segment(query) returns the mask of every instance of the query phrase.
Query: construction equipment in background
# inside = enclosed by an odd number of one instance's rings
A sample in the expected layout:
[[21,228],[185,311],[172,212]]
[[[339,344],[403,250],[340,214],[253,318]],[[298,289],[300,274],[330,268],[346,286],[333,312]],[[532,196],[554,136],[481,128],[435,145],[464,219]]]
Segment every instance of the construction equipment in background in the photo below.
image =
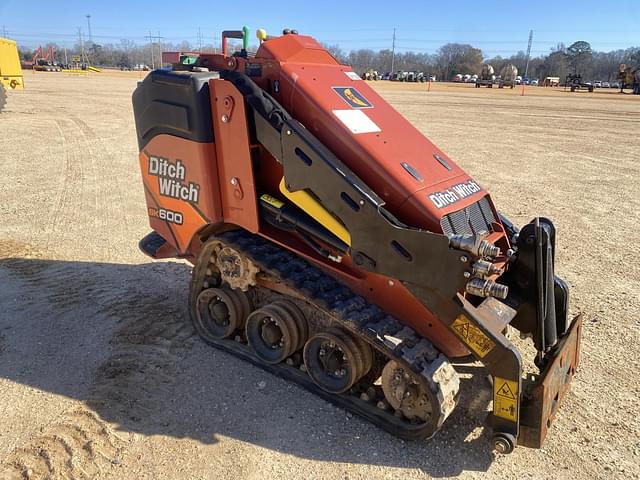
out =
[[504,86],[508,86],[512,89],[516,86],[516,78],[518,75],[518,70],[516,66],[512,64],[508,64],[503,67],[500,72],[500,76],[498,79],[498,88],[504,88]]
[[566,76],[564,88],[566,92],[567,87],[569,87],[571,92],[581,91],[581,89],[585,89],[592,93],[594,90],[594,86],[589,82],[584,82],[580,74],[570,74]]
[[45,53],[41,46],[36,50],[33,56],[31,63],[31,67],[34,71],[49,72],[58,72],[62,71],[62,66],[56,61],[55,54],[55,48],[52,46],[50,46]]
[[3,109],[7,100],[7,91],[16,90],[22,90],[24,87],[24,81],[17,46],[15,41],[5,38],[0,38],[0,113]]
[[558,87],[560,84],[560,77],[545,77],[545,78],[542,83],[541,86],[550,87]]
[[[248,29],[222,32],[222,53],[183,57],[193,72],[152,71],[132,94],[141,171],[152,232],[140,241],[140,249],[154,259],[178,257],[193,263],[188,309],[196,330],[207,343],[293,382],[405,439],[429,438],[437,432],[458,403],[460,382],[452,360],[476,358],[492,376],[493,411],[489,416],[494,449],[509,454],[517,444],[540,448],[578,366],[581,317],[569,319],[567,284],[555,274],[556,229],[550,220],[538,216],[520,230],[496,209],[488,192],[395,110],[349,67],[341,64],[313,38],[288,29],[274,38],[259,30],[260,48],[250,55]],[[521,353],[504,333],[509,325],[533,340],[537,370],[524,373]],[[228,39],[242,39],[242,49],[231,55]]]
[[389,80],[394,81],[398,81],[403,82],[407,80],[407,76],[409,72],[401,71],[403,70],[399,70],[395,72],[394,72]]
[[618,77],[620,84],[620,93],[624,93],[625,88],[631,89],[633,94],[640,95],[640,68],[635,68],[629,65],[624,64],[620,64],[619,68]]
[[368,69],[363,73],[362,78],[363,80],[372,81],[377,81],[380,77],[380,76],[377,71],[372,69]]
[[415,82],[418,82],[423,83],[429,81],[429,77],[424,74],[424,72],[419,71],[421,72],[416,72],[414,79]]
[[494,73],[494,68],[489,64],[483,64],[480,75],[478,77],[475,82],[476,89],[482,86],[487,86],[488,88],[492,88],[494,83],[495,83],[496,77]]
[[96,73],[100,73],[102,69],[92,66],[89,62],[89,57],[85,54],[76,55],[71,55],[71,61],[62,71],[67,74],[78,75],[84,75],[88,74],[92,72]]

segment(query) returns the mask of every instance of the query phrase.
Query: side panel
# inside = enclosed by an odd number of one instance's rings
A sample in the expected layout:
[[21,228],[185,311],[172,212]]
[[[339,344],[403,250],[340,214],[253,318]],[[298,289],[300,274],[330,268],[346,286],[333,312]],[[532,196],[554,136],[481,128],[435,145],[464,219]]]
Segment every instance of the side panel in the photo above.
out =
[[259,220],[257,206],[256,187],[254,179],[247,120],[244,99],[242,95],[231,83],[224,80],[210,80],[210,86],[214,133],[219,183],[224,221],[233,224],[240,226],[253,233],[257,232],[259,228]]
[[223,219],[217,173],[215,148],[213,143],[200,143],[169,135],[158,135],[151,139],[139,154],[140,164],[151,227],[181,253],[185,253],[195,233],[207,224],[221,223]]
[[341,263],[330,262],[313,251],[309,247],[294,236],[272,228],[268,225],[263,225],[260,234],[266,238],[296,253],[307,260],[330,272],[334,277],[343,282],[357,293],[378,306],[386,312],[398,318],[432,342],[437,348],[450,358],[457,358],[469,355],[469,351],[449,329],[420,302],[400,281],[370,272],[353,265],[349,257],[345,257]]

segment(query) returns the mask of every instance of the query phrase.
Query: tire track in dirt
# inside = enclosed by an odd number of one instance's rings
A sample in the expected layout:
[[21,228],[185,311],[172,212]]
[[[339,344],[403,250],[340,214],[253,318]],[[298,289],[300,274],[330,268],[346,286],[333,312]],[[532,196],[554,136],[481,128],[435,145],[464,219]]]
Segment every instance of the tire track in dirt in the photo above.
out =
[[62,176],[63,180],[62,187],[52,211],[49,215],[50,221],[48,226],[45,230],[46,240],[46,248],[49,249],[52,245],[54,241],[58,240],[68,232],[68,228],[65,224],[65,220],[70,217],[73,218],[72,203],[79,197],[83,182],[83,174],[82,157],[79,153],[76,147],[77,139],[70,134],[68,126],[65,122],[59,119],[54,119],[55,124],[59,132],[61,141],[63,146],[64,162]]
[[162,287],[151,293],[143,287],[124,299],[114,299],[103,306],[105,314],[120,319],[119,327],[110,341],[111,355],[98,369],[88,403],[108,421],[119,423],[132,423],[132,427],[144,428],[145,424],[152,423],[161,401],[165,399],[178,373],[177,364],[181,356],[192,344],[193,330],[188,322],[184,296],[164,293]]
[[5,479],[94,479],[122,462],[123,451],[126,442],[120,437],[94,413],[83,407],[77,407],[67,412],[59,419],[45,429],[43,433],[33,438],[25,445],[14,450],[0,465],[0,478]]
[[46,306],[48,321],[53,322],[65,315],[76,315],[81,322],[84,315],[95,315],[106,328],[116,328],[107,345],[97,345],[99,349],[108,351],[107,359],[101,363],[95,372],[93,382],[82,405],[70,409],[26,443],[12,451],[0,464],[0,478],[46,479],[50,478],[87,479],[99,477],[126,461],[127,435],[116,433],[115,429],[140,432],[158,431],[162,426],[157,424],[161,408],[177,378],[179,360],[189,349],[193,340],[193,330],[187,319],[184,293],[175,288],[175,284],[184,285],[187,280],[187,269],[181,264],[120,265],[49,261],[36,258],[15,258],[15,254],[39,255],[26,247],[0,243],[1,268],[8,269],[15,278],[38,291],[33,301]]
[[81,133],[81,138],[82,142],[85,146],[87,153],[82,157],[88,160],[90,173],[89,184],[93,193],[90,210],[85,203],[83,211],[83,224],[91,224],[91,221],[100,218],[101,222],[100,228],[104,228],[105,219],[96,214],[100,208],[100,202],[98,192],[98,185],[100,185],[96,164],[96,156],[92,144],[95,142],[101,142],[93,129],[84,121],[76,116],[73,115],[68,118],[74,123]]

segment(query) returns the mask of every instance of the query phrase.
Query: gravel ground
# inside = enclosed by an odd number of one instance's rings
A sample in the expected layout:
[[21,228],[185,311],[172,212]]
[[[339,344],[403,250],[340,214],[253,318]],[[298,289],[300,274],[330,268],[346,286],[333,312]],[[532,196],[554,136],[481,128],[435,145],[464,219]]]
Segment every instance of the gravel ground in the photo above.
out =
[[467,85],[401,85],[377,81],[375,88],[492,193],[495,203],[519,225],[538,213],[551,217],[559,228],[558,265],[572,289],[572,311],[585,313],[581,370],[542,451],[520,448],[508,456],[493,456],[482,422],[490,401],[489,386],[480,375],[463,374],[462,401],[441,432],[429,442],[402,442],[300,389],[200,343],[185,320],[188,265],[176,261],[152,263],[137,250],[137,242],[148,230],[138,166],[130,95],[140,75],[101,74],[79,77],[52,74],[26,75],[27,90],[10,94],[7,110],[0,115],[0,216],[0,474],[0,478],[316,478],[615,478],[640,478],[640,388],[636,377],[640,371],[640,267],[635,250],[640,244],[636,231],[640,206],[637,132],[640,126],[640,98],[605,92],[573,94],[531,86],[522,97],[519,90],[475,89]]

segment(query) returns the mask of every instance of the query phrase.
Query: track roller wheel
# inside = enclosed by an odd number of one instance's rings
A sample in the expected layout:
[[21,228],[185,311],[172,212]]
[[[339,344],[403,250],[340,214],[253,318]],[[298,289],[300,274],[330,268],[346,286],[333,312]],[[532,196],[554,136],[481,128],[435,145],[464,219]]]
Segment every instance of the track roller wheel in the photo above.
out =
[[303,355],[306,368],[313,381],[321,388],[328,392],[337,394],[346,392],[371,369],[373,356],[370,346],[360,339],[355,338],[348,332],[337,327],[316,334],[309,339],[305,346]]
[[414,373],[404,367],[392,359],[385,366],[382,373],[382,386],[386,401],[396,410],[399,411],[409,420],[418,420],[422,422],[427,422],[431,417],[433,410],[432,400],[433,400],[431,392],[427,391],[415,380]]
[[196,317],[194,321],[194,326],[199,335],[204,339],[210,341],[220,340],[229,337],[237,330],[243,328],[248,315],[251,310],[251,305],[248,296],[240,291],[227,288],[210,288],[202,291],[198,296],[196,302]]
[[246,328],[247,341],[259,358],[266,363],[273,364],[281,362],[298,350],[302,348],[308,336],[308,325],[303,313],[294,303],[284,299],[280,299],[253,312],[247,319]]

